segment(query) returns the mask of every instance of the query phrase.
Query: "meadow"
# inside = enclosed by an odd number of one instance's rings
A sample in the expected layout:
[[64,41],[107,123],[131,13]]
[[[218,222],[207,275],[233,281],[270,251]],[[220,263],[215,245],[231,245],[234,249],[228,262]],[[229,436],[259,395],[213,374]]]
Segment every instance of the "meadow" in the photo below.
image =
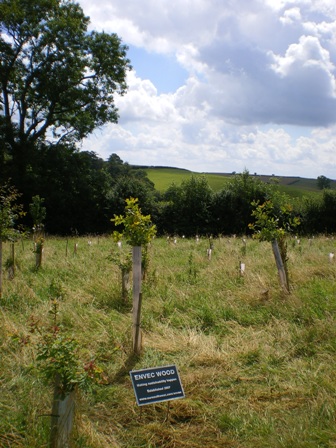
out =
[[[105,379],[85,392],[78,391],[72,447],[77,448],[205,448],[227,447],[236,448],[336,448],[336,324],[336,262],[328,256],[335,251],[336,241],[331,237],[321,236],[310,239],[288,240],[289,268],[291,292],[288,296],[281,290],[270,243],[232,237],[214,239],[211,259],[207,253],[209,239],[179,239],[155,238],[149,249],[150,263],[142,289],[142,327],[143,343],[141,356],[134,357],[131,350],[132,308],[131,291],[126,301],[121,298],[121,271],[115,260],[128,250],[124,245],[120,250],[109,236],[83,238],[46,238],[41,268],[36,269],[32,240],[16,243],[16,269],[14,278],[4,278],[3,293],[0,303],[1,322],[0,331],[0,448],[41,448],[48,447],[52,388],[45,384],[36,366],[36,344],[38,334],[32,332],[32,322],[42,328],[48,323],[51,300],[58,299],[61,330],[79,341],[78,355],[84,364],[93,360],[103,371]],[[137,407],[128,371],[172,364],[178,367],[186,398],[165,403]],[[7,242],[4,246],[4,260],[11,252]],[[239,271],[241,261],[246,265],[244,274]]]
[[[234,177],[234,173],[197,173],[183,169],[164,167],[144,167],[149,179],[154,183],[156,189],[162,193],[170,186],[174,183],[176,185],[181,185],[182,182],[191,178],[191,176],[205,176],[208,183],[214,192],[217,192],[225,188],[228,182]],[[249,173],[255,178],[267,182],[274,181],[275,179],[279,186],[279,190],[284,193],[286,193],[290,196],[295,197],[309,196],[321,193],[317,185],[317,180],[292,176],[274,176],[260,175]],[[331,189],[336,189],[336,181],[331,181]]]

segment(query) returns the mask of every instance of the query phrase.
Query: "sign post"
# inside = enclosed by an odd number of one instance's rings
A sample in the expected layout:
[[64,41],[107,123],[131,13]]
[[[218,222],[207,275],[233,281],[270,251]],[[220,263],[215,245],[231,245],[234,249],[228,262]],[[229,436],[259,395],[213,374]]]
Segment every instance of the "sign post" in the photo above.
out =
[[141,406],[154,403],[184,398],[185,396],[178,372],[175,365],[169,365],[167,366],[151,368],[141,370],[131,371],[130,374],[136,399],[137,405]]

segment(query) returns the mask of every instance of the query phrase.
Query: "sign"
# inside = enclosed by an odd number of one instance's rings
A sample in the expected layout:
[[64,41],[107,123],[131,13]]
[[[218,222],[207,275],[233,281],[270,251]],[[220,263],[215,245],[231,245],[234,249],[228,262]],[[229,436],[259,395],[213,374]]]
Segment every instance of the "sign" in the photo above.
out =
[[183,398],[185,397],[183,389],[177,369],[175,365],[170,365],[168,366],[151,368],[140,370],[130,372],[132,382],[137,404],[139,406],[165,401]]

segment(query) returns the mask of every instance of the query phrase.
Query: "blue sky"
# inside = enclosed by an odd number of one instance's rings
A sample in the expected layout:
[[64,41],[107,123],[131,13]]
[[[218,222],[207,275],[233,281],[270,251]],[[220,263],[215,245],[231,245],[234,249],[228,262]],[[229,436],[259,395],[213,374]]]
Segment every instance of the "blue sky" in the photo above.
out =
[[158,53],[150,52],[143,48],[138,48],[129,44],[128,57],[131,61],[132,65],[136,71],[138,77],[142,79],[149,79],[155,86],[157,88],[158,94],[167,93],[172,93],[185,84],[188,77],[188,72],[180,66],[172,55],[163,55]]
[[211,0],[142,0],[140,7],[138,0],[78,0],[84,11],[91,19],[91,28],[99,31],[116,32],[128,46],[133,70],[128,77],[128,94],[116,100],[120,116],[119,123],[105,126],[83,142],[82,148],[94,151],[104,159],[115,152],[125,161],[133,164],[174,166],[200,172],[241,172],[246,168],[252,173],[297,176],[315,178],[321,174],[336,180],[336,1],[330,0]]

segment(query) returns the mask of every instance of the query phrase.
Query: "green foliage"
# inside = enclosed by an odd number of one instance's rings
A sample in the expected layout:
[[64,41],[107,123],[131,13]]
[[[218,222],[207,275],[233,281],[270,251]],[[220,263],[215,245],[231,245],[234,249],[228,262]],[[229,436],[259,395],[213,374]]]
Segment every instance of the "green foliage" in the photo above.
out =
[[[48,232],[68,234],[71,228],[83,232],[95,232],[101,230],[103,218],[102,210],[106,209],[105,196],[106,189],[98,170],[87,170],[85,155],[71,154],[71,167],[67,156],[63,163],[64,148],[70,151],[96,128],[110,122],[116,123],[119,117],[114,97],[127,91],[126,75],[131,68],[127,53],[127,48],[116,34],[89,30],[89,20],[78,3],[73,1],[53,0],[2,0],[0,4],[0,111],[0,182],[10,179],[17,189],[23,193],[23,203],[27,209],[32,197],[38,195],[45,197],[48,217]],[[104,221],[106,232],[109,219],[109,214]],[[53,156],[58,159],[56,165],[51,160]],[[54,155],[54,151],[63,153],[58,157]]]
[[0,241],[10,240],[14,240],[18,238],[19,233],[18,229],[15,229],[15,225],[17,220],[24,215],[22,210],[22,206],[17,204],[17,200],[20,196],[15,188],[8,185],[3,185],[5,186],[0,186]]
[[184,234],[188,236],[194,235],[198,233],[205,234],[210,231],[210,208],[212,203],[213,193],[205,176],[192,176],[188,179],[183,180],[180,186],[174,184],[169,187],[163,196],[165,203],[163,214],[162,224],[164,232]]
[[298,217],[293,215],[293,209],[291,205],[283,201],[277,204],[273,200],[269,200],[261,204],[257,201],[251,202],[254,209],[251,214],[255,219],[255,223],[249,224],[249,228],[254,231],[253,237],[262,241],[267,241],[271,242],[275,240],[282,240],[286,234],[294,230],[298,226],[300,225],[300,221]]
[[[8,140],[35,141],[44,137],[48,128],[56,138],[81,140],[96,127],[110,121],[117,122],[117,115],[113,96],[115,92],[124,93],[126,89],[126,73],[130,66],[126,54],[127,49],[116,34],[88,32],[89,18],[85,16],[79,4],[57,0],[35,0],[33,9],[30,3],[24,0],[3,0],[0,5],[0,11],[2,35],[0,41],[0,47],[2,64],[1,83],[5,116],[8,122],[7,135]],[[16,123],[20,132],[16,134]]]
[[64,234],[68,235],[75,230],[81,233],[93,233],[107,231],[110,225],[110,216],[107,212],[106,196],[109,189],[109,176],[104,167],[104,161],[93,152],[81,151],[62,145],[55,145],[51,147],[44,146],[39,152],[39,157],[34,168],[37,179],[34,183],[34,192],[42,191],[47,211],[45,225],[49,233]]
[[325,189],[329,189],[331,185],[331,180],[325,176],[324,175],[320,175],[319,177],[318,175],[317,182],[318,188],[322,190]]
[[251,176],[246,169],[243,173],[237,174],[230,180],[225,188],[215,194],[213,203],[212,214],[215,227],[214,232],[216,234],[221,233],[228,234],[232,233],[237,234],[248,234],[248,226],[253,208],[252,201],[259,201],[263,202],[272,196],[277,187],[274,183],[270,184],[261,181],[258,177]]
[[59,304],[58,300],[52,300],[50,309],[51,325],[45,329],[40,330],[36,322],[31,322],[31,332],[38,331],[40,337],[37,346],[37,354],[36,358],[38,369],[45,380],[50,384],[56,384],[61,395],[69,393],[77,387],[86,391],[94,381],[101,379],[102,371],[93,360],[83,365],[78,355],[79,343],[76,339],[67,335],[58,321],[59,308]]
[[44,198],[42,198],[38,195],[37,195],[32,198],[32,202],[29,206],[30,213],[33,219],[34,231],[38,231],[42,229],[44,224],[44,221],[46,217],[46,209],[43,205],[44,201]]
[[117,226],[122,225],[124,228],[122,233],[114,232],[114,239],[118,241],[125,237],[126,242],[132,246],[132,247],[146,245],[152,240],[156,233],[156,226],[152,224],[150,215],[143,215],[139,207],[137,198],[130,198],[125,200],[126,204],[125,209],[125,215],[116,215],[111,221]]
[[[112,263],[119,267],[120,270],[123,271],[127,272],[131,271],[132,265],[132,255],[130,251],[125,252],[120,250],[121,251],[115,252],[114,252],[110,255],[109,255],[108,259],[112,261]],[[114,238],[118,239],[117,237],[122,236],[117,232],[116,231]]]

